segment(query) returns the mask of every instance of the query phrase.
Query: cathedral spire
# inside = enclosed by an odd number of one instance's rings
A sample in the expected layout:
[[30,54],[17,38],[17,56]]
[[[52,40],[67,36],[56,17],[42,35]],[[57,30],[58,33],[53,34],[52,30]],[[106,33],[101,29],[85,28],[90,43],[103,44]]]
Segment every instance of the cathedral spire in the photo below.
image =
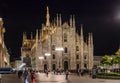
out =
[[91,39],[90,34],[89,32],[88,34],[88,46],[90,46]]
[[60,22],[60,27],[62,23],[61,17],[61,13],[59,18]]
[[3,26],[3,21],[1,17],[0,20],[0,26]]
[[38,41],[38,28],[36,31],[36,44]]
[[57,16],[57,27],[58,25],[58,21],[59,23],[58,18],[58,13]]
[[91,41],[90,39],[91,42],[91,46],[93,46],[93,36],[91,32],[90,37]]
[[75,29],[75,16],[73,14],[73,26]]
[[80,32],[81,36],[81,40],[83,40],[83,25],[81,23],[81,34]]
[[27,40],[26,32],[23,32],[23,42],[26,38]]
[[77,43],[79,39],[79,35],[78,37],[79,34],[77,29],[76,40]]
[[71,25],[73,24],[72,21],[72,15],[70,15],[70,27],[74,27]]
[[[84,63],[83,58],[84,60],[84,54],[83,56],[84,53],[83,52],[84,48],[83,50],[84,46],[84,40],[83,31],[83,27],[81,23],[81,30],[80,35],[80,39],[81,43],[80,41],[81,49],[81,54],[80,52],[81,56],[81,64],[85,64]],[[82,69],[84,69],[84,66],[82,65],[81,68]],[[73,25],[73,27],[74,27],[74,26]]]
[[40,29],[40,35],[39,38],[40,36],[40,41],[42,41],[42,31]]
[[50,25],[50,20],[49,9],[47,5],[47,9],[46,20],[46,26],[49,27]]

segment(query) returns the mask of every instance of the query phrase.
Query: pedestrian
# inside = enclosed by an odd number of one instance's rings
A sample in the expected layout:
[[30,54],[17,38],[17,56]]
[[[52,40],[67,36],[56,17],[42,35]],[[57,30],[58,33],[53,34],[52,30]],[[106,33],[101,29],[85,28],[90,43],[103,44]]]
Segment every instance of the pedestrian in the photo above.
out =
[[22,74],[22,70],[19,70],[18,73],[18,78],[21,78]]
[[66,72],[66,80],[68,80],[69,71],[67,69]]
[[32,70],[30,71],[31,75],[31,79],[32,83],[34,83],[35,79],[35,75],[34,74],[36,73]]
[[84,70],[81,70],[81,76],[85,75],[84,74]]
[[97,68],[94,66],[92,69],[92,78],[95,79],[97,74]]
[[0,83],[2,83],[2,74],[0,74]]
[[77,75],[80,76],[80,69],[77,70]]
[[48,69],[46,69],[45,71],[47,78],[48,76]]
[[25,70],[23,74],[24,79],[24,83],[29,83],[28,80],[28,74],[29,74],[27,69],[25,67]]

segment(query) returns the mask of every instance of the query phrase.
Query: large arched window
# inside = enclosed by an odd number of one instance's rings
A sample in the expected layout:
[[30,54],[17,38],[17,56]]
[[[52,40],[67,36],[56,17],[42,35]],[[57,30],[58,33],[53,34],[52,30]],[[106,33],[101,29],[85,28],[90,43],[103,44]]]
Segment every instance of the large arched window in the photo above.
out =
[[84,64],[84,68],[87,68],[87,64]]
[[76,55],[76,59],[79,59],[79,55]]
[[64,42],[67,42],[67,35],[68,34],[64,33]]
[[68,51],[67,47],[65,47],[65,53],[69,52]]
[[87,58],[85,55],[84,57],[85,61]]
[[55,59],[55,55],[53,53],[53,59]]
[[76,51],[79,51],[79,46],[76,46]]

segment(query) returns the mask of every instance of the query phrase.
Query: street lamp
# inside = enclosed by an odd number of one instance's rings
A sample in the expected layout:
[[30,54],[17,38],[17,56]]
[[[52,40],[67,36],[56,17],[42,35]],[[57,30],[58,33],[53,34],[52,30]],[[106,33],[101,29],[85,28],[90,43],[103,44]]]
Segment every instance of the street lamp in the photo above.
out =
[[64,51],[64,48],[62,47],[61,47],[54,48],[56,49],[54,50],[59,52],[59,60],[58,58],[59,62],[58,60],[59,64],[59,70],[62,66],[62,57],[61,59],[60,55],[61,57],[60,52]]

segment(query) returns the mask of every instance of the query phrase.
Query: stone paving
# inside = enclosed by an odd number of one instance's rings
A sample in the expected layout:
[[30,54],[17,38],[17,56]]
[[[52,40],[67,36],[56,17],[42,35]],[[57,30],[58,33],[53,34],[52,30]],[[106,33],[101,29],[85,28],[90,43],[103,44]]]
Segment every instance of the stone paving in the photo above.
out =
[[51,73],[51,75],[50,73],[48,77],[47,78],[46,74],[42,73],[37,73],[36,75],[36,79],[35,83],[120,83],[120,80],[106,79],[93,79],[89,76],[88,75],[81,77],[82,76],[72,75],[74,74],[70,75],[69,74],[68,80],[65,79],[65,75],[64,74],[60,75],[55,75]]
[[[65,79],[65,75],[64,74],[60,75],[59,74],[57,75],[52,74],[54,73],[50,73],[48,76],[44,73],[36,73],[35,76],[35,82],[33,83],[120,83],[120,80],[108,79],[100,79],[96,78],[98,79],[93,79],[89,76],[88,75],[81,77],[83,76],[78,76],[75,74],[73,74],[69,75],[68,80]],[[5,74],[7,75],[2,75],[2,83],[23,83],[23,79],[21,77],[20,80],[17,76],[17,74]],[[29,78],[29,83],[31,83],[30,76]]]

